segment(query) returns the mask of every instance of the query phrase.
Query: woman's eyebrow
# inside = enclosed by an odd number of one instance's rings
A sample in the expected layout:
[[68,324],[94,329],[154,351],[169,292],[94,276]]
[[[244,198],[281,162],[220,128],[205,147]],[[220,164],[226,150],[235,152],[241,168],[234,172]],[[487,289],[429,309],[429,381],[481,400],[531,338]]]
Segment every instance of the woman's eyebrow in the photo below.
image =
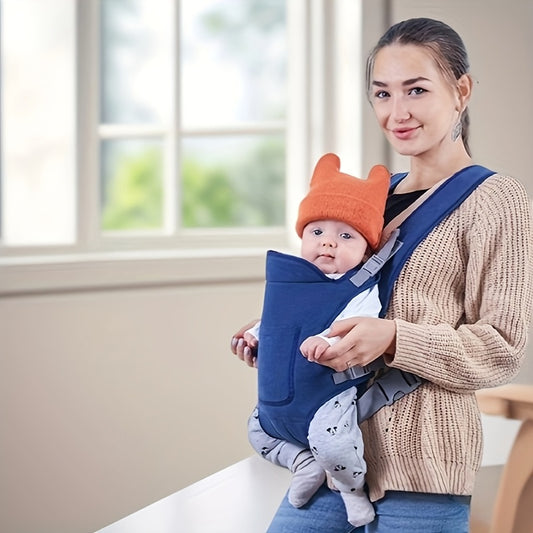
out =
[[424,77],[420,76],[418,77],[406,80],[403,82],[402,83],[403,86],[406,86],[415,84],[421,81],[430,81],[430,80]]
[[[402,86],[409,86],[417,83],[421,81],[430,81],[429,79],[421,76],[418,77],[409,79],[402,82]],[[372,80],[372,85],[379,87],[387,87],[388,85],[387,83],[376,80]]]

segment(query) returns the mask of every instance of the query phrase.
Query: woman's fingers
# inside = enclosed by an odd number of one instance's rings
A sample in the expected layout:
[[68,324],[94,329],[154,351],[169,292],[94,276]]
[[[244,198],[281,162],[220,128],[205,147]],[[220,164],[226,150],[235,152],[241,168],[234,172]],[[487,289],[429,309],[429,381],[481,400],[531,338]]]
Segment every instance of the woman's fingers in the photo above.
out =
[[248,366],[252,367],[256,367],[256,349],[250,347],[242,337],[234,336],[231,341],[231,350],[241,361],[245,362]]
[[367,365],[385,353],[392,357],[395,351],[396,331],[396,326],[394,321],[376,318],[363,317],[340,321],[332,326],[329,336],[338,335],[342,337],[337,343],[327,349],[319,361],[338,371],[346,370],[348,362],[351,366],[363,366]]

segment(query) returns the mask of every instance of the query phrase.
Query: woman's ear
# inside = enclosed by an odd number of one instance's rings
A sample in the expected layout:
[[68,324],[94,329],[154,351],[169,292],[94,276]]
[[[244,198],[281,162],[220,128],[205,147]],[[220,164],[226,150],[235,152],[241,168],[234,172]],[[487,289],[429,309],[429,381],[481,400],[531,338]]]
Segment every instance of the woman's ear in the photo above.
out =
[[459,101],[460,108],[457,110],[461,113],[467,106],[471,96],[473,84],[472,77],[468,74],[463,74],[457,81],[457,86]]

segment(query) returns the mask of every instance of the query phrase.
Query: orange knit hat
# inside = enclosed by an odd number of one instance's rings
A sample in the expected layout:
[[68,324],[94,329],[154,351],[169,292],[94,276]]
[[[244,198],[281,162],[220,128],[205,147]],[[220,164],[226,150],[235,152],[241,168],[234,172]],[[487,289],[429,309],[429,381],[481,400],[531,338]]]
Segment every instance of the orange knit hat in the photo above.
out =
[[304,227],[309,223],[314,221],[328,219],[338,220],[346,223],[363,235],[372,249],[376,249],[379,244],[384,221],[383,215],[390,182],[390,174],[386,167],[378,164],[372,168],[366,180],[357,178],[344,173],[340,172],[340,159],[336,154],[328,153],[321,157],[316,166],[311,180],[309,192],[300,205],[296,228],[297,236],[302,237]]

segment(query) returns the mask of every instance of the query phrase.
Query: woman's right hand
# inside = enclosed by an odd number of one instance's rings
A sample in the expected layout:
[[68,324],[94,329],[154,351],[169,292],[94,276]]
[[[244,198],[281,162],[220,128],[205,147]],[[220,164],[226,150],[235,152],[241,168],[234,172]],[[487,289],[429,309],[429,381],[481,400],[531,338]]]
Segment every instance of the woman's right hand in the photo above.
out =
[[238,330],[231,339],[231,351],[250,367],[256,367],[257,355],[257,340],[255,339],[247,342],[244,337],[245,332],[255,326],[259,320],[255,319]]

